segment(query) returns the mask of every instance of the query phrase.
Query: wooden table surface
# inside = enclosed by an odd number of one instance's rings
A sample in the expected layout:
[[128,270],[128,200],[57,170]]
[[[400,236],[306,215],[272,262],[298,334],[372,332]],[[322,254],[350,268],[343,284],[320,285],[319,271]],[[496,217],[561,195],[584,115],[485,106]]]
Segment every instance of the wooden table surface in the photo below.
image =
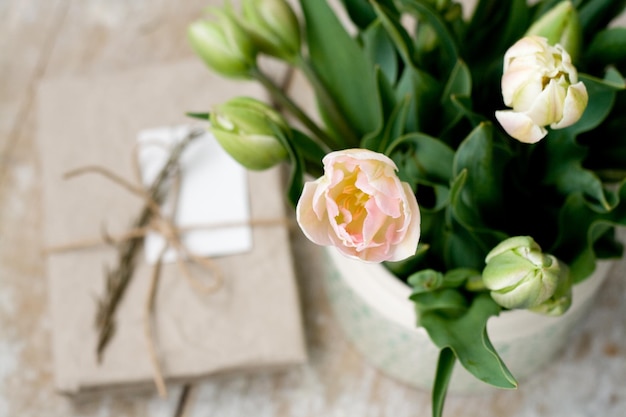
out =
[[[52,417],[95,416],[135,417],[278,416],[362,417],[367,416],[429,416],[430,395],[391,380],[363,361],[341,332],[330,311],[319,276],[322,272],[320,252],[294,231],[293,242],[309,356],[307,365],[284,371],[214,377],[189,387],[174,387],[166,400],[154,395],[103,395],[77,403],[53,391],[50,340],[50,320],[47,314],[46,284],[42,251],[41,185],[39,162],[35,145],[37,84],[42,79],[117,72],[141,66],[154,66],[192,57],[184,35],[186,26],[210,3],[221,4],[216,0],[0,0],[0,416],[48,416]],[[450,398],[445,411],[446,416],[587,416],[622,417],[626,411],[626,281],[626,261],[617,262],[589,317],[577,328],[563,356],[515,392],[500,391],[484,396]]]

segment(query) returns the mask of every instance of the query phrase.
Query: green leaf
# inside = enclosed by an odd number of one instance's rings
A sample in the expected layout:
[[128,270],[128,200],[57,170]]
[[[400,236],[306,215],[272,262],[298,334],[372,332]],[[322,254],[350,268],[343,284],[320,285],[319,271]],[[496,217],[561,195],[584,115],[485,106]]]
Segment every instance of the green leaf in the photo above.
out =
[[472,85],[471,74],[468,67],[462,60],[458,60],[444,88],[442,96],[442,104],[447,105],[451,104],[451,97],[455,95],[470,96]]
[[595,129],[577,137],[578,141],[583,145],[588,147],[589,153],[584,162],[586,167],[594,171],[603,181],[611,183],[617,183],[626,177],[626,141],[623,140],[624,126],[626,126],[626,90],[618,93],[613,107],[610,113],[602,124]]
[[432,131],[438,120],[437,117],[433,117],[432,109],[439,105],[441,87],[438,81],[429,74],[419,69],[411,67],[406,67],[396,88],[397,99],[402,100],[409,96],[410,100],[408,115],[405,131],[410,132],[427,132]]
[[[500,190],[497,183],[497,179],[494,172],[493,143],[493,126],[489,123],[482,123],[469,134],[460,145],[455,154],[453,165],[453,174],[456,178],[463,171],[467,171],[468,179],[468,183],[473,183],[470,192],[475,190],[484,195],[472,195],[471,198],[478,201],[484,200],[488,202],[494,198],[492,194],[498,194]],[[487,192],[481,190],[484,186]]]
[[378,3],[375,0],[372,4],[375,12],[406,65],[417,68],[417,64],[415,61],[415,50],[411,36],[400,22],[389,10]]
[[355,25],[360,28],[363,29],[370,25],[376,17],[374,12],[371,7],[366,0],[341,0],[350,18]]
[[398,2],[402,7],[405,10],[416,18],[421,18],[431,26],[437,35],[437,38],[440,49],[440,69],[445,77],[451,72],[459,58],[458,46],[453,35],[439,13],[431,7],[428,3],[416,0],[399,0]]
[[610,112],[615,102],[616,92],[625,88],[624,80],[619,73],[613,68],[609,68],[604,80],[584,74],[579,75],[580,80],[584,83],[589,97],[588,104],[580,120],[570,127],[574,134],[578,134],[592,130],[602,123],[606,118]]
[[[536,4],[535,9],[534,19],[532,20],[537,20],[543,15],[549,11],[558,4],[564,0],[541,0]],[[579,2],[580,4],[580,0],[576,0]]]
[[198,119],[203,120],[209,120],[210,118],[210,113],[202,113],[190,112],[186,112],[185,115],[189,117]]
[[398,75],[398,56],[394,45],[380,21],[375,21],[364,31],[361,34],[365,50],[369,56],[374,65],[378,66],[387,79],[391,83],[395,83]]
[[[490,245],[485,242],[484,236],[490,237],[494,242],[499,240],[490,236],[489,232],[497,236],[497,232],[490,229],[470,229],[465,225],[460,223],[457,217],[458,207],[453,211],[457,212],[454,218],[448,220],[447,227],[442,234],[444,245],[442,249],[443,259],[446,269],[465,267],[480,269],[484,268],[484,260],[487,253],[494,245]],[[451,202],[451,205],[456,203]]]
[[302,156],[298,150],[294,145],[292,140],[284,133],[280,126],[270,119],[266,119],[270,125],[276,137],[285,147],[288,152],[291,164],[291,170],[289,182],[287,189],[287,197],[292,206],[295,207],[301,195],[304,184],[304,166],[305,164]]
[[393,111],[388,118],[383,137],[378,147],[379,151],[384,153],[391,142],[397,138],[403,135],[410,104],[410,100],[409,97],[405,97],[405,99],[398,102]]
[[446,289],[448,288],[434,291],[423,291],[419,292],[419,289],[413,292],[410,298],[415,304],[418,320],[421,324],[421,318],[428,315],[429,313],[434,312],[439,316],[448,318],[455,317],[459,317],[467,311],[467,300],[460,292],[454,289]]
[[421,242],[427,242],[429,249],[424,258],[423,262],[417,264],[413,269],[414,271],[426,268],[431,268],[436,267],[445,270],[445,264],[443,259],[443,255],[445,246],[445,242],[443,237],[446,226],[446,212],[445,208],[434,209],[424,208],[423,203],[420,207],[421,217],[421,234],[420,238]]
[[417,269],[417,265],[421,263],[425,258],[430,248],[430,245],[420,242],[414,255],[401,261],[391,262],[384,262],[385,267],[395,275],[399,277],[399,278],[403,278]]
[[439,314],[436,309],[426,310],[418,318],[418,324],[425,328],[433,342],[441,349],[447,348],[451,349],[464,367],[479,380],[500,388],[517,388],[517,382],[502,360],[489,340],[486,329],[487,321],[490,317],[498,315],[501,309],[491,298],[488,294],[484,293],[476,296],[466,313],[459,317]]
[[297,152],[301,155],[307,167],[307,172],[316,177],[320,176],[322,172],[322,160],[328,151],[322,148],[317,142],[301,131],[292,128],[293,138],[292,143]]
[[586,148],[578,144],[573,134],[569,130],[550,131],[543,142],[545,153],[545,172],[543,183],[553,186],[564,196],[574,193],[580,192],[593,202],[598,210],[607,210],[613,205],[607,198],[603,185],[599,177],[593,172],[583,167],[583,162],[587,154]]
[[[368,0],[341,0],[345,7],[348,14],[355,25],[360,28],[363,29],[367,28],[376,18],[376,14]],[[397,11],[393,4],[393,0],[376,0],[383,4],[391,10],[394,10],[397,15]]]
[[[500,0],[479,0],[475,6],[468,25],[468,35],[477,40],[484,41],[484,39],[490,31],[491,27],[501,23],[504,14],[502,10],[507,5]],[[501,20],[493,20],[497,15]]]
[[447,271],[445,274],[431,269],[424,269],[414,273],[408,277],[407,282],[413,287],[413,294],[417,294],[434,291],[443,288],[457,288],[463,286],[467,280],[482,275],[477,270],[469,268],[458,268]]
[[614,27],[597,32],[585,52],[585,59],[592,65],[603,67],[610,64],[617,65],[622,65],[626,64],[626,54],[623,52],[626,51],[626,28],[622,27]]
[[381,115],[376,100],[375,78],[374,67],[356,40],[351,37],[342,25],[337,16],[324,0],[301,0],[301,5],[306,24],[306,35],[309,48],[310,60],[317,74],[347,121],[356,131],[359,137],[376,129],[380,124]]
[[441,417],[449,384],[456,360],[453,350],[447,347],[441,349],[439,354],[436,371],[432,394],[432,413],[433,417]]
[[441,97],[441,101],[443,112],[443,124],[445,129],[448,130],[457,123],[464,116],[464,112],[460,110],[456,103],[453,100],[454,97],[461,96],[467,97],[471,96],[472,82],[470,70],[462,60],[458,60],[445,86]]
[[443,281],[443,275],[441,272],[430,269],[425,269],[414,273],[409,276],[407,281],[411,286],[413,290],[412,294],[419,294],[433,291],[438,289],[442,287]]
[[470,97],[452,95],[450,98],[452,103],[456,106],[459,111],[470,123],[473,128],[477,127],[480,123],[488,121],[482,114],[477,113],[472,110],[472,102]]
[[500,148],[495,147],[493,141],[493,125],[489,123],[482,123],[472,131],[459,146],[454,157],[453,170],[453,175],[458,176],[462,170],[467,170],[467,182],[461,197],[467,204],[471,206],[479,213],[478,217],[484,219],[497,214],[501,209],[501,203],[504,173],[506,162],[510,159],[510,155],[505,152]]
[[484,259],[487,253],[497,244],[509,236],[494,228],[486,226],[481,214],[468,196],[469,192],[465,189],[469,176],[468,170],[464,168],[451,183],[450,192],[450,202],[447,213],[447,229],[444,235],[445,244],[444,253],[444,259],[448,268],[467,267],[481,269],[484,265]]
[[327,153],[329,151],[326,149],[321,147],[318,142],[314,141],[310,136],[301,131],[296,129],[292,129],[293,137],[293,145],[306,160],[320,162]]
[[[622,182],[616,193],[617,203],[608,211],[600,212],[584,198],[583,193],[576,193],[569,196],[560,210],[558,219],[559,229],[559,235],[555,244],[550,250],[553,254],[569,264],[573,282],[577,283],[583,280],[591,274],[595,268],[596,258],[594,244],[601,238],[606,238],[607,225],[612,227],[617,225],[626,226],[626,182]],[[613,245],[622,246],[618,242],[612,239]]]
[[584,38],[588,38],[591,37],[600,30],[606,27],[608,23],[621,13],[623,11],[626,4],[626,0],[588,0],[579,8],[579,16]]
[[386,131],[386,127],[385,123],[393,123],[393,120],[390,120],[390,116],[393,112],[396,105],[396,100],[393,89],[388,80],[379,68],[376,68],[377,88],[377,102],[379,106],[381,114],[384,115],[383,120],[380,121],[380,125],[373,131],[365,135],[362,140],[360,147],[379,152],[383,152],[388,142],[388,138],[385,137]]
[[504,1],[500,0],[479,0],[469,23],[464,41],[465,48],[463,49],[464,57],[468,62],[475,62],[483,60],[491,61],[493,58],[501,56],[515,41],[522,37],[530,23],[530,10],[525,0]]
[[506,22],[503,22],[502,31],[498,44],[499,46],[498,50],[505,50],[522,37],[530,25],[530,10],[527,3],[527,0],[514,0],[502,3],[509,3],[510,5]]
[[454,151],[444,143],[433,137],[420,133],[411,133],[394,140],[385,153],[392,156],[397,150],[408,158],[405,162],[411,162],[415,170],[415,174],[419,179],[423,179],[429,183],[435,183],[448,185],[452,178],[452,166],[454,155]]
[[443,287],[448,288],[456,288],[464,285],[466,281],[473,279],[477,277],[481,278],[481,273],[475,269],[467,268],[456,268],[446,272],[443,279]]
[[604,82],[608,87],[617,90],[626,90],[626,80],[619,71],[612,67],[609,67],[606,72]]

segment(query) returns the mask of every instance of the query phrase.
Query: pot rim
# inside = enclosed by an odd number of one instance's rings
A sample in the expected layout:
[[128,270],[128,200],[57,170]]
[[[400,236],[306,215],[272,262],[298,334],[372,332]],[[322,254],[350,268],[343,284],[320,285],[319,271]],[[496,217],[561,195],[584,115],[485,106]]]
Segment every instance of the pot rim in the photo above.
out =
[[[424,328],[416,326],[416,322],[414,306],[409,297],[411,293],[410,287],[396,277],[381,264],[369,263],[346,257],[333,247],[326,247],[327,254],[346,284],[367,303],[370,307],[389,320],[411,331],[425,332]],[[555,317],[542,315],[525,310],[508,310],[503,312],[497,317],[492,317],[488,322],[488,332],[492,341],[505,340],[522,337],[553,325],[558,319],[565,319],[575,315],[584,305],[586,300],[594,296],[606,277],[613,263],[611,260],[599,260],[593,273],[586,279],[573,287],[573,300],[572,305],[564,315]]]

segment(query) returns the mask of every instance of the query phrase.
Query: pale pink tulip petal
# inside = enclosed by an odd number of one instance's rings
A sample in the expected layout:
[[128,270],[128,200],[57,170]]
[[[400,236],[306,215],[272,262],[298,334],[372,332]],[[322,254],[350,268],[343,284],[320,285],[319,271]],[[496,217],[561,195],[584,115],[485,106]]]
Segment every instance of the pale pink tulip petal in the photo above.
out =
[[396,174],[397,167],[390,158],[378,153],[363,149],[349,149],[330,153],[323,158],[324,176],[312,182],[307,182],[296,208],[297,220],[306,236],[314,242],[322,245],[335,246],[344,255],[370,262],[380,262],[392,259],[397,261],[415,253],[419,236],[419,209],[415,195],[408,185],[400,181]]
[[375,199],[371,199],[364,205],[367,212],[367,216],[363,224],[363,239],[366,244],[370,244],[371,242],[375,242],[376,235],[379,234],[380,229],[387,223],[389,216],[383,211],[380,208],[376,203]]
[[[420,228],[421,222],[421,218],[416,199],[407,199],[408,207],[406,207],[407,214],[410,216],[403,228],[405,232],[404,238],[394,246],[393,251],[388,261],[398,261],[409,257],[415,254],[416,248],[418,244],[421,232]],[[403,183],[402,185],[405,195],[413,195],[413,192],[409,184]]]
[[296,207],[296,215],[297,221],[306,237],[313,242],[319,245],[329,245],[332,241],[329,236],[329,225],[326,216],[323,215],[320,217],[313,208],[313,204],[314,196],[317,192],[317,184],[313,182],[305,183],[302,194]]

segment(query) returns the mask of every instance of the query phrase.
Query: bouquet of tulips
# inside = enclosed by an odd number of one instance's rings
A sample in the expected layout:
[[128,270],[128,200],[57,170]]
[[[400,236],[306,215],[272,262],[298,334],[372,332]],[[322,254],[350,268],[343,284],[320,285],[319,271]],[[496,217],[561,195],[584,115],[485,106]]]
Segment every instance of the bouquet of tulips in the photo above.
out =
[[[424,327],[440,351],[433,391],[433,415],[440,415],[453,365],[458,362],[480,380],[501,388],[515,388],[516,381],[491,344],[486,329],[487,319],[509,309],[530,309],[538,314],[561,315],[571,306],[572,286],[591,275],[599,258],[622,257],[623,249],[615,235],[616,228],[626,222],[626,28],[610,25],[626,4],[624,0],[510,0],[480,0],[469,14],[454,0],[343,0],[331,7],[326,0],[300,0],[297,12],[285,0],[242,0],[241,8],[229,4],[208,10],[209,18],[190,24],[187,35],[193,48],[211,69],[226,77],[256,80],[266,87],[275,102],[274,106],[249,98],[236,98],[196,116],[208,119],[211,131],[226,151],[245,167],[258,171],[288,160],[292,171],[287,192],[304,235],[319,245],[333,246],[347,256],[369,262],[384,262],[389,270],[412,287],[417,325]],[[259,64],[259,55],[271,56],[303,74],[314,90],[318,113],[308,114],[269,78]],[[333,6],[343,7],[350,22],[340,20]]]

